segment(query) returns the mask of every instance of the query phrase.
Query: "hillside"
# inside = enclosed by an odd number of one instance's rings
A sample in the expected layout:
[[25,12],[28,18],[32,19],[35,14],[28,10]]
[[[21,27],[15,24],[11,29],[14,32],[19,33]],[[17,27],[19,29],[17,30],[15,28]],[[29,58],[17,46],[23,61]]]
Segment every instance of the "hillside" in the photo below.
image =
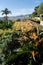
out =
[[41,31],[43,28],[43,26],[42,26],[39,24],[32,21],[17,21],[19,22],[16,21],[13,25],[13,29],[19,30],[22,29],[24,31],[28,31],[32,29],[34,27],[38,28],[38,26]]

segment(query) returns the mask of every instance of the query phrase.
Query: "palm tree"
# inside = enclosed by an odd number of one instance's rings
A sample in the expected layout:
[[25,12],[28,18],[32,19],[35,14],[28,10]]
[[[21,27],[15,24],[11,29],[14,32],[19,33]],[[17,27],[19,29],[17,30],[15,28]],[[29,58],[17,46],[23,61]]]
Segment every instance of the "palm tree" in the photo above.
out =
[[1,10],[3,16],[5,13],[6,17],[6,21],[7,19],[7,15],[11,13],[11,11],[10,11],[6,8],[3,10]]

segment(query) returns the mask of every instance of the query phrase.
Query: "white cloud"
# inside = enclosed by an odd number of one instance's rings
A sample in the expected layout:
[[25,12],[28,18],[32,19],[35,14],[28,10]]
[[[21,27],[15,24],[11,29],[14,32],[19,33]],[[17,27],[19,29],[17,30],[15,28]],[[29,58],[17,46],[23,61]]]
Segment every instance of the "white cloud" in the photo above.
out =
[[[12,15],[11,16],[25,15],[25,14],[31,14],[34,11],[34,9],[18,9],[18,10],[16,9],[15,11],[12,11]],[[10,15],[9,16],[10,16]]]

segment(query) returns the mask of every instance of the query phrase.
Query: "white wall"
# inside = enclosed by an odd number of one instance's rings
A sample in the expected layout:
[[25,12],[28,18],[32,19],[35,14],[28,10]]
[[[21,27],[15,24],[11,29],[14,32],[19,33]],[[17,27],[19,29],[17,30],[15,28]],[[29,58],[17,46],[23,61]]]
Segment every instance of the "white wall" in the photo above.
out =
[[43,21],[40,21],[40,25],[42,25],[43,27]]

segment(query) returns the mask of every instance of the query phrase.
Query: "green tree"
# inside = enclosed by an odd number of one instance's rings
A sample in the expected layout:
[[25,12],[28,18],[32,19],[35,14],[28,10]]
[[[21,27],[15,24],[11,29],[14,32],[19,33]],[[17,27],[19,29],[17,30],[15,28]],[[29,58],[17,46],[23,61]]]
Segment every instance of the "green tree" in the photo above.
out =
[[32,14],[33,18],[35,16],[38,16],[38,10],[39,6],[36,6],[33,13]]
[[6,21],[7,19],[7,15],[11,13],[11,11],[10,11],[6,8],[3,10],[1,10],[3,16],[5,13],[6,17]]
[[43,2],[38,6],[36,6],[33,13],[32,12],[32,16],[40,16],[40,14],[43,14]]
[[38,10],[38,14],[43,14],[43,1],[39,6]]

